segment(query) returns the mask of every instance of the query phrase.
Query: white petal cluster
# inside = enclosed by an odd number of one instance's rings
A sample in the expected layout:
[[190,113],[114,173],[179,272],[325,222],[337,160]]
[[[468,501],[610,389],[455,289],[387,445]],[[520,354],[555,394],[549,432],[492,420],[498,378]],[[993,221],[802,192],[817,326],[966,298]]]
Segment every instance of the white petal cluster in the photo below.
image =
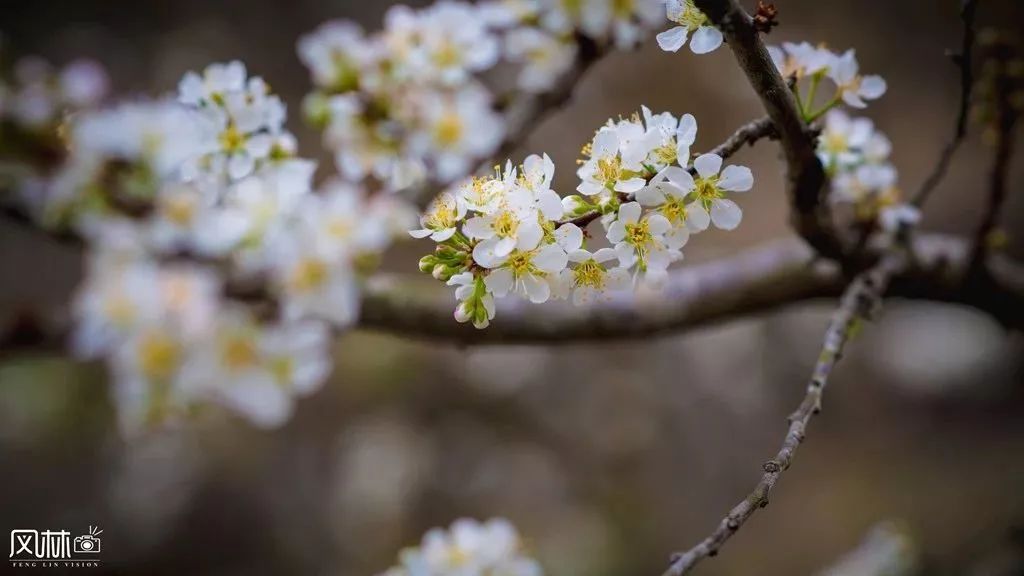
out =
[[[94,61],[82,59],[76,60],[58,69],[39,57],[25,57],[15,62],[10,76],[0,74],[0,162],[10,169],[12,161],[17,163],[13,188],[7,195],[19,203],[25,211],[34,217],[41,218],[44,207],[44,187],[67,154],[61,134],[61,126],[65,119],[81,111],[93,109],[100,105],[108,91],[109,81],[105,70]],[[12,177],[0,178],[5,186],[9,186]]]
[[[436,199],[411,234],[417,238],[429,237],[438,244],[434,253],[421,258],[420,269],[456,288],[456,319],[484,329],[495,316],[495,299],[514,293],[538,305],[552,298],[569,298],[579,306],[632,288],[636,279],[656,287],[665,281],[670,264],[683,258],[681,250],[692,233],[698,233],[712,224],[725,231],[737,227],[742,215],[739,206],[725,196],[729,193],[749,191],[754,184],[750,169],[738,165],[722,168],[723,158],[713,154],[700,155],[690,167],[690,148],[698,134],[696,120],[690,115],[655,114],[643,106],[641,114],[606,123],[583,150],[585,158],[580,161],[578,194],[562,198],[551,188],[555,164],[546,156],[529,156],[520,167],[496,168],[494,176],[470,179]],[[592,250],[585,247],[586,233],[579,226],[600,218],[610,246]]]
[[[868,101],[880,98],[887,90],[887,82],[879,75],[861,75],[854,50],[850,49],[843,53],[835,53],[823,46],[815,46],[803,41],[802,43],[784,43],[780,46],[768,46],[768,52],[777,68],[784,77],[794,78],[797,83],[794,89],[806,120],[813,121],[840,103],[856,108],[865,108]],[[824,79],[829,79],[834,91],[822,107],[816,108],[815,100],[821,83]]]
[[722,45],[724,38],[722,33],[711,23],[709,19],[695,4],[693,0],[666,0],[667,19],[677,25],[667,30],[658,34],[656,39],[660,47],[665,51],[676,52],[689,40],[691,51],[696,54],[705,54],[713,51]]
[[277,426],[292,412],[293,398],[311,393],[323,383],[330,369],[330,332],[350,326],[358,316],[361,279],[394,238],[408,229],[414,213],[395,195],[367,194],[362,186],[334,178],[313,189],[314,162],[296,156],[291,136],[284,131],[284,107],[257,78],[247,78],[241,63],[209,66],[202,76],[189,72],[181,82],[177,99],[130,102],[106,109],[75,114],[65,129],[68,156],[45,189],[44,224],[74,229],[90,245],[89,265],[75,302],[75,350],[84,357],[106,359],[114,376],[114,396],[125,431],[132,433],[171,423],[215,405],[237,412],[259,426]]
[[577,33],[598,42],[629,46],[636,44],[660,19],[661,0],[495,0],[477,4],[451,0],[443,0],[421,10],[397,5],[387,11],[382,32],[367,35],[354,22],[328,22],[299,41],[299,58],[310,69],[315,88],[303,105],[309,120],[324,130],[324,143],[334,154],[336,164],[343,177],[354,180],[373,179],[396,191],[430,179],[449,183],[467,175],[474,165],[496,149],[505,132],[504,120],[494,109],[495,98],[479,77],[504,62],[517,67],[516,86],[523,91],[537,93],[549,90],[574,63],[577,53]]
[[818,146],[818,156],[832,180],[831,202],[851,207],[854,219],[860,226],[871,226],[878,224],[883,230],[894,232],[903,226],[916,224],[920,217],[917,209],[901,202],[901,194],[897,184],[897,170],[889,159],[893,146],[885,135],[876,129],[872,121],[866,118],[852,118],[840,110],[833,110],[826,114]]
[[543,27],[557,33],[567,34],[576,31],[596,40],[603,41],[610,41],[620,48],[632,47],[647,36],[647,32],[661,22],[664,11],[663,0],[538,0],[539,12],[538,17]]
[[109,88],[109,81],[105,70],[96,62],[84,59],[76,60],[57,70],[46,61],[37,57],[25,57],[15,64],[12,77],[8,81],[0,80],[0,119],[28,132],[36,132],[37,137],[60,122],[65,113],[96,107],[106,95]]
[[535,560],[524,554],[523,544],[515,528],[506,520],[498,518],[483,522],[463,518],[455,521],[448,530],[437,528],[428,531],[423,537],[419,546],[405,549],[399,555],[399,565],[383,572],[381,576],[543,576],[543,570]]
[[278,97],[270,93],[268,85],[259,77],[248,77],[244,64],[237,60],[224,64],[211,64],[202,73],[188,72],[179,83],[178,100],[183,104],[197,110],[215,126],[217,132],[216,145],[212,151],[194,158],[185,168],[185,178],[189,180],[212,180],[217,184],[236,181],[245,177],[274,160],[292,156],[296,147],[294,137],[283,129],[286,113],[284,105]]

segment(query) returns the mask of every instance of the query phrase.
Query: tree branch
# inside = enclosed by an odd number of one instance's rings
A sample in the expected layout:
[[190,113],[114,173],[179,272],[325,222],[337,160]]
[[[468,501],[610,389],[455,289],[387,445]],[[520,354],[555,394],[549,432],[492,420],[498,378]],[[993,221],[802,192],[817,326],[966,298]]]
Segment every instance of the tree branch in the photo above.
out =
[[787,187],[793,209],[792,219],[796,229],[822,256],[837,259],[843,255],[842,244],[833,226],[827,203],[823,202],[823,192],[827,179],[823,168],[816,155],[816,135],[803,120],[793,94],[771,60],[751,17],[742,9],[736,0],[695,0],[696,4],[723,33],[738,62],[774,124],[782,145],[787,166]]
[[977,8],[977,0],[962,0],[961,17],[964,27],[963,37],[960,52],[953,57],[960,69],[960,101],[952,138],[944,147],[934,168],[912,199],[914,205],[920,207],[925,203],[932,192],[945,176],[954,155],[966,135],[973,84],[973,52],[975,41],[975,20]]
[[[994,109],[994,136],[995,154],[989,177],[989,198],[980,224],[975,234],[972,256],[972,262],[982,263],[990,245],[990,235],[997,225],[1000,212],[1007,196],[1009,172],[1014,149],[1017,114],[1011,101],[1013,88],[1010,84],[1007,70],[1002,70],[995,80]],[[1000,61],[999,66],[1005,67],[1008,65]]]
[[716,555],[718,551],[758,509],[767,506],[770,494],[783,472],[788,469],[799,446],[803,442],[808,424],[813,416],[820,412],[823,394],[830,375],[860,321],[868,319],[879,305],[892,277],[903,269],[907,260],[903,253],[894,252],[885,256],[873,267],[857,276],[846,290],[825,334],[823,346],[811,376],[803,401],[793,414],[789,416],[789,428],[782,445],[775,457],[763,464],[763,475],[754,490],[730,511],[710,535],[690,550],[675,555],[664,576],[680,576],[688,572],[705,558]]
[[[558,344],[583,341],[634,338],[673,332],[753,314],[809,299],[839,296],[848,282],[836,265],[814,260],[814,252],[796,238],[768,243],[722,259],[673,270],[664,291],[653,294],[622,294],[584,309],[558,303],[539,306],[508,298],[499,303],[498,318],[484,331],[453,321],[454,302],[448,292],[424,290],[407,275],[380,275],[372,279],[365,291],[360,327],[405,336],[470,345],[513,343],[537,343]],[[1001,266],[990,266],[997,282],[965,292],[964,288],[968,270],[968,243],[962,239],[939,235],[919,235],[914,240],[912,265],[896,279],[890,294],[911,298],[962,303],[974,306],[1011,325],[1024,325],[1024,270],[1009,261],[997,260]]]

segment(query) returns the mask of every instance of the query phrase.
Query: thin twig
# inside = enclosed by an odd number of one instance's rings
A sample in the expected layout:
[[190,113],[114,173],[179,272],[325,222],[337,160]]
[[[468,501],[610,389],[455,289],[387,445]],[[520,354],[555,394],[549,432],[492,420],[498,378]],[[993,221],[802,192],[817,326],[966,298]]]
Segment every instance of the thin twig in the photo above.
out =
[[1003,71],[996,79],[996,87],[994,97],[994,136],[995,154],[989,177],[989,198],[980,224],[975,233],[971,261],[979,269],[990,246],[990,235],[997,225],[1000,213],[1008,192],[1008,176],[1015,143],[1015,132],[1017,115],[1010,100],[1012,88],[1007,85],[1006,71]]
[[964,28],[961,48],[954,60],[960,68],[960,101],[952,138],[944,147],[935,166],[912,199],[913,205],[920,207],[925,203],[932,192],[945,176],[954,155],[966,135],[972,91],[974,82],[973,73],[973,52],[976,34],[974,25],[977,11],[977,0],[963,0],[961,11],[961,18]]
[[796,451],[804,439],[808,424],[812,417],[820,412],[823,393],[833,370],[860,322],[871,317],[887,288],[891,278],[905,266],[905,255],[901,252],[892,252],[885,256],[874,266],[856,277],[847,288],[826,332],[822,349],[815,366],[802,402],[789,418],[789,428],[782,445],[776,456],[763,465],[763,475],[754,490],[730,511],[710,535],[690,550],[676,554],[664,576],[679,576],[688,572],[705,558],[716,555],[718,551],[758,509],[767,506],[771,492],[781,475],[791,464]]

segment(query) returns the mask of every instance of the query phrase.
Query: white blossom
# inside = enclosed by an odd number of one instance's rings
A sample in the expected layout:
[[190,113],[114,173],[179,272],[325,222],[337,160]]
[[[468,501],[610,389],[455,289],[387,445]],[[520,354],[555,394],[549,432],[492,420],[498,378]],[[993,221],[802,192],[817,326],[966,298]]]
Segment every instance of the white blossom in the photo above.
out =
[[663,281],[668,266],[674,261],[683,257],[679,251],[668,246],[665,236],[671,229],[671,225],[665,217],[659,214],[649,214],[641,218],[642,208],[638,202],[628,202],[621,205],[616,218],[608,228],[607,238],[612,244],[622,266],[631,269],[635,264],[639,272],[643,273],[646,280],[655,285]]
[[451,193],[443,193],[432,201],[426,212],[419,220],[422,228],[408,232],[413,238],[424,238],[428,236],[436,242],[442,242],[449,239],[458,231],[458,227],[465,217],[466,209],[463,203]]
[[690,50],[696,54],[705,54],[718,48],[723,42],[724,38],[721,32],[713,25],[705,14],[695,6],[693,0],[666,0],[667,18],[678,25],[668,30],[660,33],[656,37],[659,46],[666,51],[677,52],[690,38]]
[[636,192],[646,184],[646,180],[641,175],[643,171],[642,161],[647,155],[645,150],[636,148],[629,150],[629,154],[620,153],[620,138],[617,130],[605,127],[596,134],[589,151],[589,157],[581,166],[577,173],[581,181],[576,191],[588,196],[612,191],[626,193]]
[[543,576],[543,571],[537,562],[524,554],[522,542],[514,527],[506,520],[496,518],[483,523],[469,519],[460,519],[454,522],[449,530],[435,528],[426,533],[418,547],[405,549],[400,555],[400,564],[386,572],[381,576]]
[[874,75],[863,76],[859,75],[859,69],[854,50],[850,49],[841,56],[836,57],[830,64],[828,74],[829,78],[833,80],[838,87],[842,100],[852,107],[859,108],[867,107],[864,100],[873,100],[883,96],[887,89],[887,84],[880,76]]
[[560,77],[573,66],[577,51],[576,44],[536,28],[523,27],[511,30],[505,40],[505,52],[509,61],[521,63],[522,67],[517,78],[517,85],[522,89],[529,92],[543,92],[552,88]]
[[618,259],[617,253],[612,248],[602,248],[594,252],[579,248],[568,252],[568,259],[572,267],[562,270],[559,274],[555,291],[559,297],[567,297],[571,292],[573,305],[585,305],[597,300],[604,299],[617,292],[625,291],[631,287],[631,278],[629,272],[621,266],[609,267],[609,263]]
[[[741,222],[742,212],[736,203],[724,197],[726,192],[745,192],[753,187],[753,175],[748,167],[731,165],[722,170],[723,159],[715,154],[704,154],[695,159],[693,165],[698,177],[692,180],[692,191],[695,203],[709,213],[711,222],[719,229],[732,230]],[[674,171],[668,177],[671,182],[685,190],[690,184],[683,171]]]
[[491,109],[490,96],[485,89],[472,84],[452,95],[436,93],[427,96],[423,104],[423,127],[412,136],[410,145],[416,153],[433,161],[434,168],[440,180],[448,182],[465,175],[469,170],[473,161],[493,151],[503,137],[504,127],[501,118]]

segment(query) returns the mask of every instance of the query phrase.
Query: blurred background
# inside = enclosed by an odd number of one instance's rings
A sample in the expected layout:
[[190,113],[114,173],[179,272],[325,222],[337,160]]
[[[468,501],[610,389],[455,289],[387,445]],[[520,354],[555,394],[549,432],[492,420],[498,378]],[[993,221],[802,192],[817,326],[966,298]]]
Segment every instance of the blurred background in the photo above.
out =
[[[587,576],[661,574],[670,552],[696,543],[750,490],[782,440],[786,416],[799,402],[832,306],[822,301],[669,337],[606,344],[464,348],[355,331],[336,342],[336,373],[323,391],[302,402],[286,427],[267,433],[233,420],[126,444],[116,429],[103,368],[44,354],[0,353],[0,527],[102,527],[104,574],[373,574],[391,565],[399,548],[416,543],[425,530],[459,518],[505,516],[516,524],[550,575]],[[925,574],[1024,575],[1021,546],[1024,509],[1024,340],[971,309],[897,300],[858,339],[833,376],[823,413],[765,511],[757,515],[699,574],[814,574],[855,545],[873,524],[890,518],[908,535]],[[319,135],[301,125],[297,107],[311,84],[294,51],[296,38],[330,18],[349,18],[375,30],[391,1],[124,0],[2,0],[0,27],[13,51],[64,63],[77,56],[92,56],[110,69],[116,94],[172,91],[183,72],[240,57],[290,104],[302,155],[320,155]],[[952,0],[776,0],[781,22],[769,41],[802,40],[856,48],[863,71],[886,77],[890,90],[869,114],[893,140],[902,186],[913,191],[930,168],[951,130],[958,96],[957,72],[943,52],[960,44],[959,2]],[[570,105],[541,124],[515,159],[546,150],[559,166],[555,189],[565,193],[575,187],[574,162],[581,146],[604,120],[639,108],[696,114],[701,129],[694,150],[707,150],[763,110],[727,49],[702,57],[662,53],[651,40],[636,51],[607,56],[580,84]],[[78,253],[25,230],[0,223],[0,319],[66,301],[80,273]],[[776,145],[765,142],[736,156],[757,174],[756,189],[739,200],[747,218],[734,233],[706,232],[687,247],[687,262],[706,261],[790,233]],[[924,229],[970,234],[981,214],[990,153],[975,131],[925,211]],[[1019,30],[1024,10],[1019,0],[981,2],[981,23]],[[1017,154],[1004,224],[1013,242],[1022,225],[1024,163]],[[416,275],[415,262],[428,245],[411,241],[394,247],[385,267]]]

